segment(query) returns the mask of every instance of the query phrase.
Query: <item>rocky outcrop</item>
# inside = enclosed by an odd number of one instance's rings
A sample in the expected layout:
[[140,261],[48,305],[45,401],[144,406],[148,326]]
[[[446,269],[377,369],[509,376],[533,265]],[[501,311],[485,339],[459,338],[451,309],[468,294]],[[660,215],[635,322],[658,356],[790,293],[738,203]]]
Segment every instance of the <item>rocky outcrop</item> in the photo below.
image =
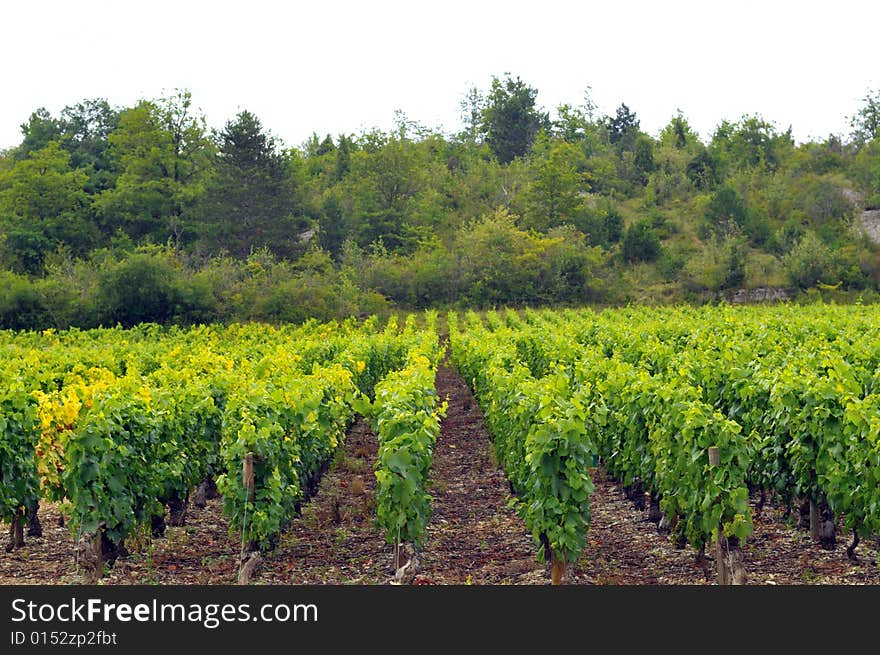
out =
[[726,299],[730,302],[735,303],[768,302],[783,301],[789,298],[788,292],[784,288],[776,287],[761,287],[753,289],[740,289],[735,291]]
[[866,209],[864,195],[847,187],[840,190],[852,203],[856,209],[857,213],[856,221],[861,230],[865,233],[872,242],[876,243],[880,243],[880,209]]

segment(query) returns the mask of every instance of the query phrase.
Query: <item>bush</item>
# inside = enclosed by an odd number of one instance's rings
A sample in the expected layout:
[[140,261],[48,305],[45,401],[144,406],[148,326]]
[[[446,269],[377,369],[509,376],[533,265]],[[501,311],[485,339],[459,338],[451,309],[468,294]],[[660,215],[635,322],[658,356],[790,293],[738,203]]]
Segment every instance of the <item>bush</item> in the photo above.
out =
[[672,282],[676,280],[679,274],[684,267],[687,261],[686,255],[679,253],[675,253],[664,251],[657,261],[657,271],[666,282]]
[[743,244],[734,241],[730,241],[725,245],[722,262],[723,277],[720,288],[723,289],[732,289],[741,287],[746,279],[746,258]]
[[803,289],[812,287],[819,283],[832,284],[837,283],[834,257],[830,248],[825,244],[812,232],[808,232],[801,240],[784,258],[785,269],[787,278],[791,286]]
[[0,271],[0,327],[7,329],[26,329],[47,327],[51,324],[47,311],[34,285],[28,278],[9,271]]
[[178,296],[177,272],[166,255],[143,253],[135,253],[123,260],[111,265],[102,272],[98,286],[99,302],[102,309],[103,323],[112,325],[118,323],[125,327],[130,327],[143,322],[164,323],[172,317]]
[[811,220],[813,225],[817,227],[825,225],[830,222],[846,222],[853,216],[855,208],[852,202],[848,199],[837,185],[826,179],[819,179],[808,185],[807,189],[800,199],[803,211]]
[[264,301],[255,308],[256,315],[251,317],[278,323],[302,323],[311,318],[324,322],[334,319],[340,320],[353,315],[363,316],[382,313],[388,310],[389,306],[387,302],[380,294],[362,290],[338,273],[322,274],[312,271],[307,271],[298,274],[273,286]]
[[622,245],[622,256],[627,262],[648,261],[653,261],[659,256],[661,248],[659,237],[649,221],[641,220],[631,225],[624,234]]

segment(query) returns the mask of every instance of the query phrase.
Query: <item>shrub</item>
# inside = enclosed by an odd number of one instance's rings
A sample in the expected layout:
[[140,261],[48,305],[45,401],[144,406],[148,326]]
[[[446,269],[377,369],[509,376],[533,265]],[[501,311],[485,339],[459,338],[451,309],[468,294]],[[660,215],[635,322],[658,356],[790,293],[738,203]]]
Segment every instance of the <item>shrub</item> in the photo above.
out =
[[641,220],[631,225],[624,234],[622,245],[622,254],[624,259],[629,262],[646,261],[653,261],[659,256],[661,248],[659,237],[649,221]]
[[0,271],[0,327],[7,329],[24,329],[44,327],[50,325],[46,309],[34,285],[28,278],[9,271]]
[[177,273],[166,255],[140,252],[134,254],[123,260],[112,264],[102,272],[98,287],[99,298],[104,322],[108,324],[119,324],[128,327],[144,322],[165,323],[173,314],[177,297]]
[[835,276],[834,256],[830,248],[825,244],[812,232],[808,232],[801,240],[784,258],[786,275],[791,286],[803,289],[815,286],[819,282],[830,284],[836,283]]

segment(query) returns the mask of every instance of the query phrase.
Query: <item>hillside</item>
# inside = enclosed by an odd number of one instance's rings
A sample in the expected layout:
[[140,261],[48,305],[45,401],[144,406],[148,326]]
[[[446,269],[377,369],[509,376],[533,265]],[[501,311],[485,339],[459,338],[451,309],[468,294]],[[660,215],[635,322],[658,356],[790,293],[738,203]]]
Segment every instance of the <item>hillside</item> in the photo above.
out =
[[642,132],[636,111],[621,103],[614,115],[598,116],[588,97],[582,106],[562,105],[552,115],[537,104],[537,90],[510,75],[467,95],[462,131],[451,135],[411,122],[400,112],[394,131],[315,136],[297,147],[286,147],[254,114],[244,110],[211,133],[187,90],[122,108],[96,98],[69,105],[57,115],[38,108],[22,126],[22,143],[0,155],[0,327],[15,328],[241,321],[302,321],[434,306],[483,308],[499,305],[663,303],[745,297],[805,297],[821,294],[844,299],[875,300],[880,282],[878,211],[880,204],[880,142],[875,99],[870,93],[852,121],[853,134],[802,143],[760,115],[720,121],[710,138],[702,139],[679,112],[658,135]]

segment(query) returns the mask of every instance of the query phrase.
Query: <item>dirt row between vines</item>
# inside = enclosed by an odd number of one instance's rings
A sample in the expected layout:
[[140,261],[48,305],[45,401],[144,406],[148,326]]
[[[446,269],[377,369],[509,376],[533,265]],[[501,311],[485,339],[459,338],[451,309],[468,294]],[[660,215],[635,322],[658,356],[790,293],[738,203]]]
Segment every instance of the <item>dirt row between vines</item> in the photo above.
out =
[[[402,581],[407,584],[549,584],[549,570],[537,560],[530,533],[509,504],[511,499],[506,478],[494,460],[480,408],[456,370],[441,365],[437,377],[438,394],[450,404],[436,446],[429,490],[434,498],[434,509],[418,559],[418,569]],[[372,471],[377,449],[376,437],[363,420],[357,421],[321,482],[318,490],[282,535],[276,548],[267,555],[253,584],[389,584],[393,579],[392,550],[375,524],[375,478]],[[679,549],[625,498],[620,487],[597,468],[591,471],[596,487],[591,499],[592,520],[585,553],[567,572],[567,583],[589,585],[714,584],[710,556],[707,567],[699,565],[691,548]],[[101,584],[235,584],[237,576],[240,539],[230,534],[220,499],[214,499],[203,510],[190,506],[185,527],[169,527],[164,538],[152,539],[143,533],[126,542],[131,554],[111,567]],[[808,534],[789,525],[779,507],[767,506],[755,520],[755,532],[745,545],[745,563],[751,584],[880,584],[880,543],[864,539],[858,550],[859,564],[846,560],[844,534],[834,550],[826,551],[811,543]],[[49,504],[39,510],[45,536],[28,539],[25,547],[12,553],[0,553],[0,584],[68,584],[80,582],[73,560],[73,541],[68,528],[60,526],[58,508]]]

